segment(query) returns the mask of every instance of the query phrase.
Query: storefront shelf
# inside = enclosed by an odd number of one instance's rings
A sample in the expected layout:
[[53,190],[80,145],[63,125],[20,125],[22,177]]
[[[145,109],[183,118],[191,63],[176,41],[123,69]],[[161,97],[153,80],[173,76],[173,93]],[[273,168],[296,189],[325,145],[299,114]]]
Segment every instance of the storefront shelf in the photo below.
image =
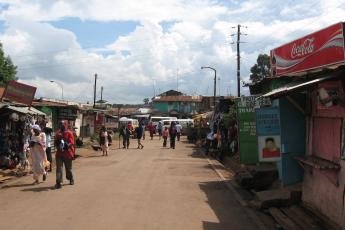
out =
[[334,162],[324,159],[314,156],[308,156],[306,157],[295,157],[295,159],[305,166],[309,166],[316,169],[323,170],[332,170],[339,171],[341,168],[342,167],[338,164]]

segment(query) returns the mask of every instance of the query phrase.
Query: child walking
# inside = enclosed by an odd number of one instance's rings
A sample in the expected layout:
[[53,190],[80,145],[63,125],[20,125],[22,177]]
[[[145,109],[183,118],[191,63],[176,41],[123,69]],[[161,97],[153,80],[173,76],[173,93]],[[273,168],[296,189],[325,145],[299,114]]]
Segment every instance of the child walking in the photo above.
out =
[[168,127],[165,127],[162,133],[163,141],[163,147],[166,147],[167,145],[167,139],[169,135],[169,131]]

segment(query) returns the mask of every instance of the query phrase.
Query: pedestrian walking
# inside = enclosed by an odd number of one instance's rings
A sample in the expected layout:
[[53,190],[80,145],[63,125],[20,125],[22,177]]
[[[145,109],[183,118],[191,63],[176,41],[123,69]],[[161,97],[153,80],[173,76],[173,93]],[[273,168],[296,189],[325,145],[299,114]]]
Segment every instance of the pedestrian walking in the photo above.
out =
[[162,122],[160,121],[159,121],[157,126],[157,130],[159,135],[159,140],[161,140],[163,128]]
[[169,131],[168,127],[165,127],[162,133],[163,141],[163,147],[166,147],[167,145],[167,139],[169,135]]
[[75,153],[74,146],[75,142],[73,133],[67,128],[63,122],[60,122],[59,127],[55,135],[55,145],[57,150],[56,153],[56,183],[55,188],[59,190],[62,186],[63,178],[63,166],[65,166],[66,175],[66,179],[70,181],[70,185],[74,185],[74,179],[72,171],[72,161],[74,158]]
[[176,122],[176,131],[177,141],[180,141],[181,131],[182,133],[182,127],[180,123],[178,122]]
[[102,126],[102,127],[99,134],[99,140],[100,146],[102,150],[103,155],[101,156],[108,156],[108,149],[109,143],[108,139],[109,140],[108,136],[109,136],[108,132],[106,130],[105,126]]
[[49,162],[50,163],[49,166],[48,172],[51,172],[52,170],[52,161],[51,144],[51,138],[52,134],[51,136],[53,130],[51,128],[47,127],[45,127],[44,130],[44,132],[46,136],[46,155],[47,159]]
[[146,127],[143,121],[141,126],[142,126],[143,133],[142,138],[144,141],[145,139],[145,129]]
[[124,137],[123,138],[123,146],[124,150],[126,147],[127,149],[129,148],[130,140],[130,129],[129,131],[128,126],[123,126],[120,131],[120,136]]
[[151,140],[153,140],[153,136],[155,131],[155,128],[152,122],[150,122],[148,126],[149,132],[150,132],[150,136]]
[[175,145],[176,133],[176,126],[175,122],[171,122],[170,128],[169,128],[170,144],[170,148],[175,149]]
[[144,147],[145,146],[141,143],[141,139],[144,131],[142,125],[139,125],[139,126],[135,128],[136,137],[138,142],[138,149],[141,149],[139,148],[143,149]]
[[47,176],[47,171],[46,173],[45,167],[48,166],[47,156],[45,151],[46,145],[46,138],[45,133],[41,132],[41,129],[39,125],[33,125],[32,128],[33,134],[30,141],[30,152],[32,160],[32,168],[34,181],[34,185],[39,183],[39,178],[42,174],[43,176],[43,181],[45,181]]

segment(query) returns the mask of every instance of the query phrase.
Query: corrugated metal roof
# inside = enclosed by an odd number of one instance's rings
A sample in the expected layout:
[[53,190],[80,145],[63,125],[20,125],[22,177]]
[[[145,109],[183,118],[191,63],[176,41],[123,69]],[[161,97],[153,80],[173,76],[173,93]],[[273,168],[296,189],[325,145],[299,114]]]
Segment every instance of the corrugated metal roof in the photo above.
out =
[[27,107],[20,107],[8,105],[4,106],[4,107],[13,111],[18,112],[24,114],[38,115],[45,116],[46,114],[32,107],[31,108]]
[[154,102],[200,102],[202,101],[202,97],[200,96],[161,96],[153,99]]
[[338,75],[330,75],[311,80],[298,81],[289,83],[284,86],[273,90],[259,97],[277,97],[285,95],[292,91],[299,90],[300,90],[308,86],[327,80],[338,77],[336,76]]

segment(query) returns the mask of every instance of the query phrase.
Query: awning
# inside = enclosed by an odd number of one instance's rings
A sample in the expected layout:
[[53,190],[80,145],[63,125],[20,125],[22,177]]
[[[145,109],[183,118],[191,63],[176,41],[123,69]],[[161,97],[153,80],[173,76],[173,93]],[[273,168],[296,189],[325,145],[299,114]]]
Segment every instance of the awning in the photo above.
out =
[[307,87],[320,82],[338,77],[338,74],[331,74],[333,75],[329,75],[315,79],[311,80],[297,81],[289,83],[282,87],[272,90],[272,91],[258,97],[258,98],[265,97],[272,97],[276,98],[281,97],[290,93],[294,91],[300,91],[306,88]]
[[24,114],[38,115],[42,116],[46,116],[46,114],[32,107],[31,108],[27,107],[20,107],[8,105],[3,108],[11,109],[10,110]]

